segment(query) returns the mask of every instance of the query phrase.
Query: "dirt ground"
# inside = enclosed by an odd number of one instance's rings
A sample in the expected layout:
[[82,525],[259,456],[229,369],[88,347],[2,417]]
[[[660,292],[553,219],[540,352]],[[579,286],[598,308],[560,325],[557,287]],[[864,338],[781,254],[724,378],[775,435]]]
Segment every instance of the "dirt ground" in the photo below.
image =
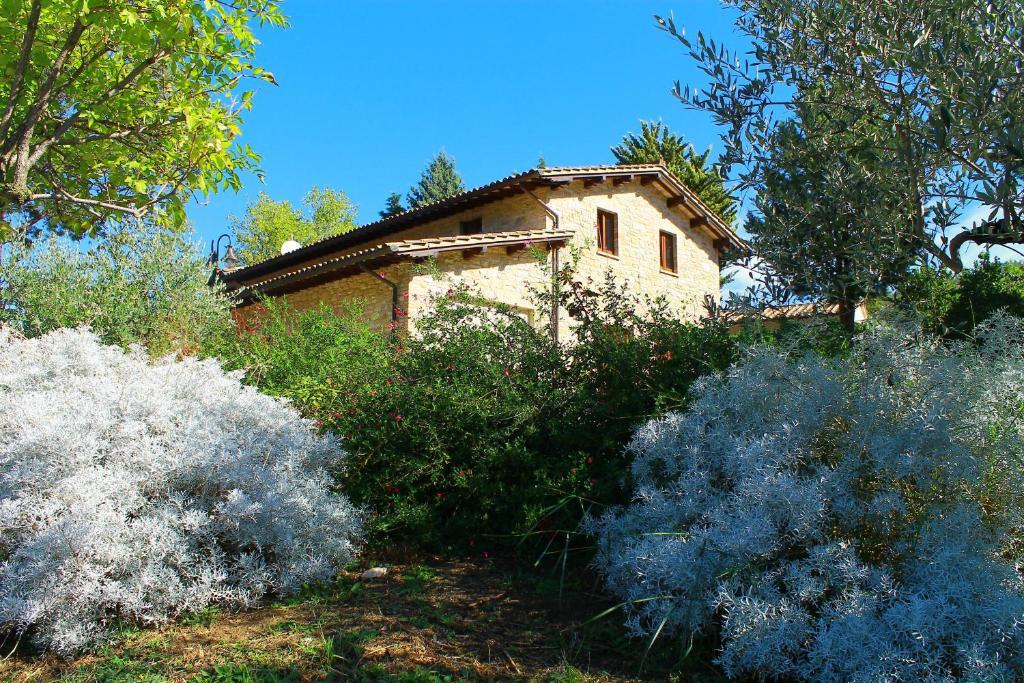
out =
[[[612,603],[583,587],[566,590],[557,574],[527,572],[485,561],[474,562],[429,557],[393,563],[376,562],[389,570],[382,579],[360,579],[366,564],[342,573],[335,581],[285,601],[234,614],[210,608],[162,629],[125,631],[101,651],[70,661],[18,651],[0,663],[0,681],[189,681],[209,683],[346,680],[361,681],[392,680],[428,683],[477,680],[558,681],[719,680],[713,669],[688,656],[682,658],[676,645],[658,644],[639,668],[648,643],[627,638],[618,614],[595,620]],[[670,677],[668,670],[684,671]]]

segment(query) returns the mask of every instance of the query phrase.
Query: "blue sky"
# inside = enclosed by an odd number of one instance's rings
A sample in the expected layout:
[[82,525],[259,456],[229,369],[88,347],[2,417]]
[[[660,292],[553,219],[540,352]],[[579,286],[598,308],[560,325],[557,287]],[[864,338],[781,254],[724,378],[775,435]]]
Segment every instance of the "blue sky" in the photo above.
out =
[[280,86],[258,85],[253,110],[245,118],[243,139],[262,155],[265,184],[250,174],[241,193],[221,193],[188,212],[200,236],[209,239],[227,230],[229,216],[240,213],[261,192],[297,203],[313,184],[342,190],[359,206],[361,223],[375,219],[390,191],[407,192],[431,157],[442,147],[453,156],[468,186],[475,186],[533,166],[541,153],[550,165],[613,163],[609,148],[643,119],[662,119],[701,149],[718,144],[717,131],[705,115],[685,109],[670,93],[675,79],[693,85],[704,82],[680,43],[655,28],[653,15],[673,13],[690,36],[698,31],[735,45],[731,14],[714,0],[503,0],[499,1],[439,0],[284,0],[291,28],[262,31],[259,63],[274,72]]

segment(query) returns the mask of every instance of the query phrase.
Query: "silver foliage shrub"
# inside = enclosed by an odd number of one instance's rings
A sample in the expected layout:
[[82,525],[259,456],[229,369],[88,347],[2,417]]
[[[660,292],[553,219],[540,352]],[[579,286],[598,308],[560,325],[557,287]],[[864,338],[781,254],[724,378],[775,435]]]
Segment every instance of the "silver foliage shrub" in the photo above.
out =
[[329,577],[352,556],[360,527],[359,512],[331,490],[328,469],[340,466],[343,453],[337,442],[318,436],[310,423],[285,403],[240,384],[238,374],[225,373],[215,361],[151,362],[140,348],[129,352],[102,344],[86,329],[62,329],[28,341],[0,330],[0,625],[10,632],[30,629],[39,644],[67,655],[100,642],[114,620],[156,624],[214,602],[245,607],[269,591],[292,592],[308,581]]
[[847,360],[758,349],[725,375],[704,381],[690,410],[645,424],[631,442],[637,486],[634,502],[591,523],[599,539],[598,565],[612,591],[628,603],[628,625],[638,635],[717,630],[721,638],[719,662],[730,677],[751,674],[820,681],[1005,681],[1021,671],[1020,640],[1024,608],[1021,578],[1014,564],[1014,529],[1020,528],[1024,378],[1024,324],[1001,316],[981,329],[980,345],[947,347],[901,324],[881,325],[859,340]]

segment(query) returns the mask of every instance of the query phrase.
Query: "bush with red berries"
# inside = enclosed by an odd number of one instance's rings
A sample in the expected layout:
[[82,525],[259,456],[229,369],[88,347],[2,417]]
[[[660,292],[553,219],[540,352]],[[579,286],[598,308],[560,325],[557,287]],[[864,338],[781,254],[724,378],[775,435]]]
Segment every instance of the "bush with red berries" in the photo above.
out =
[[547,540],[562,529],[574,529],[587,507],[626,502],[630,461],[623,449],[636,425],[661,412],[685,405],[688,388],[696,377],[726,367],[735,357],[735,345],[724,329],[714,324],[698,325],[677,321],[655,302],[642,305],[610,281],[594,289],[565,283],[563,303],[572,308],[577,344],[561,346],[510,309],[482,308],[471,292],[457,287],[437,299],[430,314],[416,319],[417,334],[394,340],[359,323],[358,311],[338,314],[326,308],[297,315],[274,303],[260,332],[238,342],[234,363],[251,368],[248,377],[266,391],[292,399],[300,409],[343,438],[350,457],[337,482],[346,495],[371,511],[371,534],[387,534],[387,542],[478,555],[506,547],[528,534]]

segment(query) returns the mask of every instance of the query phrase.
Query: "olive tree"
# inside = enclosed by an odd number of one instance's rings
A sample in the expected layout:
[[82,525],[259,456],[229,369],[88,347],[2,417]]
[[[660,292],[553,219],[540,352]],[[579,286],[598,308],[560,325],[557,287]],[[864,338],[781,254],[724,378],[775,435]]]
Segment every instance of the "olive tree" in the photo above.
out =
[[[1011,245],[1024,242],[1024,189],[1021,184],[1024,161],[1024,123],[1018,115],[1024,105],[1024,5],[1003,0],[913,0],[897,3],[865,3],[854,0],[725,0],[725,5],[738,11],[736,26],[749,49],[732,50],[699,33],[691,40],[671,17],[657,17],[660,26],[686,47],[708,79],[705,85],[692,88],[676,84],[675,94],[688,106],[709,113],[723,128],[723,164],[740,190],[769,196],[774,216],[760,203],[754,217],[766,218],[753,242],[756,250],[762,234],[799,245],[807,227],[800,207],[807,204],[807,192],[795,184],[775,182],[787,164],[808,167],[830,159],[848,165],[848,173],[835,173],[815,188],[813,199],[819,206],[817,234],[829,241],[833,213],[885,214],[881,238],[867,230],[846,255],[860,267],[889,256],[894,242],[907,249],[916,261],[957,272],[963,268],[965,245]],[[809,257],[781,265],[807,274],[822,265]],[[985,206],[985,217],[964,228],[964,215]]]

